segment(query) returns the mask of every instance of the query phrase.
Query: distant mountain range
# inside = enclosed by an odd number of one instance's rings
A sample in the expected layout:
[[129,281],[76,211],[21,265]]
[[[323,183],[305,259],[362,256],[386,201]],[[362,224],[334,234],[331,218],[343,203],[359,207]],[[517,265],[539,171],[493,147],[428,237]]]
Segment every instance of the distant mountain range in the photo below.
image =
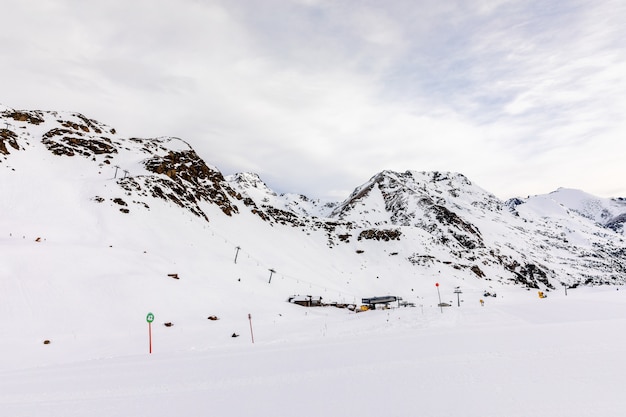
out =
[[[463,279],[490,281],[541,289],[554,289],[564,285],[624,284],[626,280],[626,198],[598,198],[579,190],[559,189],[549,194],[502,201],[473,183],[462,174],[448,172],[382,171],[357,188],[344,201],[323,202],[300,195],[275,193],[255,173],[240,173],[226,177],[215,167],[207,164],[188,143],[178,138],[164,137],[148,139],[119,137],[115,129],[76,113],[16,110],[0,105],[0,179],[11,198],[21,200],[19,206],[38,205],[40,212],[60,210],[46,205],[59,204],[41,200],[36,190],[37,175],[53,176],[60,185],[55,195],[73,202],[72,216],[79,225],[81,212],[113,212],[121,219],[128,215],[153,211],[161,205],[175,206],[202,222],[211,224],[217,215],[245,225],[252,217],[272,228],[278,228],[285,241],[271,243],[278,246],[305,243],[308,235],[323,236],[330,255],[338,248],[349,248],[336,253],[360,259],[364,263],[375,263],[384,255],[409,274],[434,275],[445,271]],[[16,224],[29,221],[13,210],[14,203],[4,200],[0,227],[17,229]],[[321,263],[342,263],[329,255],[315,261]]]

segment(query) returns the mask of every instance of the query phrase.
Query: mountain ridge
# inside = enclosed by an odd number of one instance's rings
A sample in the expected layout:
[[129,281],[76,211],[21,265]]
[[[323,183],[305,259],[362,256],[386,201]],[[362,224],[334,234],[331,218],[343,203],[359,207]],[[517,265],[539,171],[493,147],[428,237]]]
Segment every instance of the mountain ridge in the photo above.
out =
[[[350,262],[380,263],[381,256],[397,258],[401,273],[429,275],[441,270],[460,279],[484,280],[550,290],[560,285],[603,284],[623,284],[626,280],[624,229],[626,203],[621,199],[601,199],[582,192],[561,189],[549,194],[501,201],[459,173],[406,171],[401,173],[387,170],[374,175],[341,202],[324,202],[295,194],[277,194],[254,173],[242,173],[225,176],[214,166],[207,164],[183,139],[168,137],[147,139],[119,137],[115,129],[77,113],[14,110],[4,106],[0,114],[0,163],[20,178],[20,162],[28,166],[28,154],[45,155],[43,161],[52,165],[61,160],[82,162],[67,165],[67,176],[84,177],[84,181],[73,180],[77,187],[94,190],[93,195],[80,197],[82,209],[92,211],[99,205],[123,215],[148,212],[164,203],[188,212],[209,225],[221,215],[234,221],[251,216],[296,242],[305,241],[312,235],[322,236],[328,249],[346,247],[352,251]],[[33,178],[22,179],[21,187],[30,188]],[[322,264],[335,256],[330,251],[327,259],[318,259]],[[61,180],[63,190],[72,188]],[[10,206],[4,206],[5,213],[11,213]]]

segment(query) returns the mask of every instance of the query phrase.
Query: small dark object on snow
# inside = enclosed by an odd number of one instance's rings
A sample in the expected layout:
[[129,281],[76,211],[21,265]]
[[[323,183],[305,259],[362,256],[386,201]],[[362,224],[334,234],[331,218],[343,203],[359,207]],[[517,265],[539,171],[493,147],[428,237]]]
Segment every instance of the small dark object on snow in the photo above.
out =
[[234,333],[230,336],[234,338],[236,337],[239,337],[239,335],[235,333]]
[[484,295],[486,297],[496,297],[496,293],[485,292]]
[[175,279],[179,279],[179,277],[177,273],[170,273],[172,274],[167,274],[167,276]]
[[47,344],[46,345],[51,343],[51,341],[49,340],[44,340],[43,344]]
[[209,316],[208,319],[209,320],[216,321],[214,320],[218,320],[220,319],[216,316],[212,315],[213,316]]
[[173,323],[171,322],[168,322],[164,323],[164,326],[168,327],[172,327],[173,325]]

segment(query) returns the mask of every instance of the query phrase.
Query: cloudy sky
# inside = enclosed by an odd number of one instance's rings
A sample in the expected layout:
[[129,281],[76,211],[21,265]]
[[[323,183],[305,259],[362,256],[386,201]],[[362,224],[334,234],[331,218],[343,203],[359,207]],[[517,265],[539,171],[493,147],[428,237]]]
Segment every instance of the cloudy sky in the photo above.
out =
[[0,103],[13,108],[76,111],[115,127],[122,136],[178,136],[188,141],[206,161],[227,174],[245,171],[256,172],[277,192],[295,192],[318,198],[341,199],[380,170],[454,171],[465,174],[470,180],[501,198],[547,193],[561,186],[581,189],[601,197],[626,196],[626,5],[623,0],[395,0],[380,1],[324,0],[115,0],[96,2],[77,0],[14,1],[0,0]]

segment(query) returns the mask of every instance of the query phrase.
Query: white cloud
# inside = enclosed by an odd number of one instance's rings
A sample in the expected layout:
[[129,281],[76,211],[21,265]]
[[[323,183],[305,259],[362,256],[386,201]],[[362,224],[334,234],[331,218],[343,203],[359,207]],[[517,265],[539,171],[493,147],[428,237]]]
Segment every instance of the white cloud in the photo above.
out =
[[0,38],[3,104],[16,107],[79,111],[117,127],[121,134],[140,136],[174,135],[187,139],[210,162],[227,173],[246,170],[258,172],[276,190],[340,197],[381,169],[451,170],[460,172],[500,197],[546,192],[563,184],[601,195],[625,194],[624,169],[615,156],[625,154],[623,115],[626,109],[626,51],[624,47],[626,6],[612,0],[563,2],[499,0],[475,2],[401,1],[384,3],[348,1],[150,1],[86,3],[73,0],[52,0],[38,4],[22,2],[0,5],[6,23]]

